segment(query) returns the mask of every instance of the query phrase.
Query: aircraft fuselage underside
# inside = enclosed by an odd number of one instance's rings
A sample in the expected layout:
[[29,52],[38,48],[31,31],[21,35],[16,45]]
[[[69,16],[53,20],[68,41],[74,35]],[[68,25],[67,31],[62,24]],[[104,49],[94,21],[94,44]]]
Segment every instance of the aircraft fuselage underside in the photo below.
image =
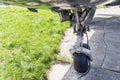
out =
[[92,6],[103,5],[107,6],[120,5],[120,0],[67,0],[68,3],[72,5],[79,4],[77,5],[88,6]]

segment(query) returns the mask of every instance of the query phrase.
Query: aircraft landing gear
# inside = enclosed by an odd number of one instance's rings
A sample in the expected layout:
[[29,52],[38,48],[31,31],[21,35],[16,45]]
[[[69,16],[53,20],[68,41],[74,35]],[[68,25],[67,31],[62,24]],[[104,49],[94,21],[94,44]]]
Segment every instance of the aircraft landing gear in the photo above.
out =
[[69,49],[70,53],[71,54],[73,58],[73,62],[75,70],[79,73],[83,74],[84,75],[88,73],[90,69],[90,61],[92,61],[92,57],[90,47],[88,44],[88,36],[87,39],[87,44],[83,43],[83,37],[85,33],[87,36],[87,31],[89,31],[89,26],[88,26],[92,19],[94,15],[96,8],[91,7],[93,8],[88,7],[86,8],[87,7],[81,8],[81,7],[76,5],[69,9],[64,9],[60,7],[61,8],[56,7],[52,8],[52,10],[59,13],[60,15],[61,22],[63,22],[68,20],[72,21],[71,22],[72,27],[73,25],[74,33],[76,33],[77,39],[76,37],[76,42],[74,46],[71,46],[73,47]]
[[[80,18],[81,18],[84,13],[83,14],[82,9],[80,13],[80,9],[74,9],[73,12],[75,18],[74,22],[75,22],[74,26],[73,30],[74,28],[74,34],[75,32],[77,36],[75,45],[69,50],[73,58],[74,69],[79,73],[83,74],[87,74],[89,72],[90,68],[90,61],[92,61],[92,57],[90,47],[88,44],[88,41],[87,44],[83,43],[83,36],[86,32],[88,29],[87,28],[89,27],[84,26],[84,25],[81,20]],[[88,14],[90,10],[89,9],[85,9],[89,11],[87,12]]]

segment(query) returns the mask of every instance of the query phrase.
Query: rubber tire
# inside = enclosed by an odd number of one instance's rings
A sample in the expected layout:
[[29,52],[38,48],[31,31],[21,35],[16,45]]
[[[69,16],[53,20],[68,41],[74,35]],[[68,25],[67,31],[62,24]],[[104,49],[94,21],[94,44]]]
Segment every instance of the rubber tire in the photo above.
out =
[[[76,71],[80,73],[84,73],[88,71],[90,67],[90,66],[89,62],[90,64],[90,59],[88,58],[89,57],[81,53],[74,53],[73,61],[74,63],[74,67]],[[86,44],[85,44],[82,46],[88,49],[90,49],[90,47]]]

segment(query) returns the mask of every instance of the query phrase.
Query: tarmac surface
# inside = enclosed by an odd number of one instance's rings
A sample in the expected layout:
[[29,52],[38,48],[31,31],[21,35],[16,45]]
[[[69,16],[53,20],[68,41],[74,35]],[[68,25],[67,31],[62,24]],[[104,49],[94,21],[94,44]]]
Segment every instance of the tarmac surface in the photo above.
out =
[[[93,57],[93,61],[91,62],[92,66],[90,72],[85,76],[81,78],[79,78],[80,76],[80,74],[79,74],[75,71],[73,65],[72,67],[72,63],[70,64],[57,64],[52,66],[51,68],[48,76],[49,80],[120,80],[120,8],[118,7],[109,7],[111,8],[99,9],[97,10],[94,18],[93,21],[90,26],[92,31],[88,32],[89,38],[89,42],[92,52]],[[72,29],[73,28],[71,28],[66,31],[65,36],[61,43],[60,48],[61,46],[61,51],[59,55],[64,55],[68,57],[72,60],[71,55],[70,57],[69,50],[70,46],[74,45],[75,39],[75,34],[73,34]]]

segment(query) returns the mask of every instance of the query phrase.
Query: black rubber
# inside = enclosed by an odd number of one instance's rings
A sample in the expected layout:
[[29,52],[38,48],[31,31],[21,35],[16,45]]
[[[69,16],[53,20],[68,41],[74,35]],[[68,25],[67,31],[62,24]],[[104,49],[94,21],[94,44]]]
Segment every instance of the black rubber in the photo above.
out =
[[[89,57],[81,53],[74,53],[73,61],[74,63],[74,67],[76,71],[80,73],[84,73],[88,71],[90,68],[90,59],[88,58]],[[88,49],[90,49],[90,47],[86,44],[85,44],[82,46]]]
[[39,11],[35,8],[28,8],[29,11],[33,12],[37,12]]

